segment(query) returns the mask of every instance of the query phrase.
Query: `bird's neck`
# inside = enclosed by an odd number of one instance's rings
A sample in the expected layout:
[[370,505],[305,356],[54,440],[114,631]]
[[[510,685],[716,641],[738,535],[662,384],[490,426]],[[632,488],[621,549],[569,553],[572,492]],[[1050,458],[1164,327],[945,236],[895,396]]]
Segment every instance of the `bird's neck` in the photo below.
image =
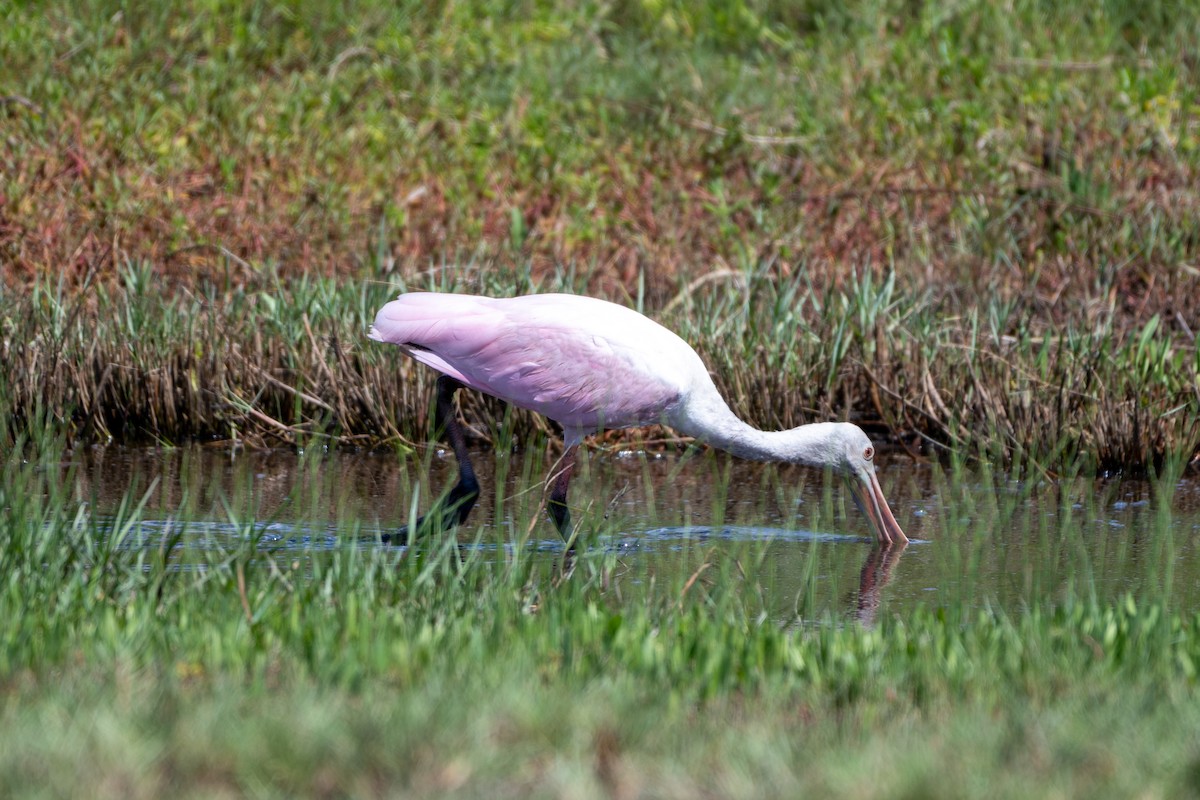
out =
[[778,461],[817,467],[838,466],[839,455],[833,445],[833,434],[837,423],[816,423],[781,431],[763,431],[750,426],[735,415],[713,387],[712,392],[704,392],[686,405],[671,423],[678,431],[742,458],[761,461]]

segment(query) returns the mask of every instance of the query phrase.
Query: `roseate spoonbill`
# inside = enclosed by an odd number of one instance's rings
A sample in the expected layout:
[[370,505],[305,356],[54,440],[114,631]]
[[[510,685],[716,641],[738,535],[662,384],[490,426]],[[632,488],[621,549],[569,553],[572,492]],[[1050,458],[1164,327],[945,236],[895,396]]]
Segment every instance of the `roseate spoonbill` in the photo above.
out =
[[875,473],[873,444],[863,431],[853,424],[822,422],[776,432],[759,431],[737,418],[725,403],[698,354],[676,334],[632,309],[594,298],[562,294],[542,294],[500,299],[451,293],[406,293],[381,308],[368,335],[373,340],[397,344],[408,356],[443,373],[437,384],[435,425],[448,437],[460,467],[459,481],[449,494],[443,510],[423,516],[418,526],[464,522],[480,491],[453,407],[453,393],[465,386],[544,415],[562,425],[566,448],[561,469],[549,496],[548,510],[564,539],[568,537],[570,518],[566,500],[577,447],[588,433],[663,422],[680,432],[747,459],[788,462],[841,472],[880,543],[906,543],[907,538],[888,506]]

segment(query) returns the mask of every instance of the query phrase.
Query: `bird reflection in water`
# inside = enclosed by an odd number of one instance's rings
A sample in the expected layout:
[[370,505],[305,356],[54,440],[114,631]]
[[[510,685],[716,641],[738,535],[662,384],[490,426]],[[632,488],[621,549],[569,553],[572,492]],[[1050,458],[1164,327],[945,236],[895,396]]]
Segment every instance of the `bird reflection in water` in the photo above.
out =
[[893,571],[907,546],[907,541],[890,544],[877,544],[872,547],[860,572],[859,588],[855,599],[854,616],[864,626],[874,626],[881,604],[882,590],[892,578]]
[[[875,543],[870,548],[859,574],[858,590],[848,599],[848,613],[865,627],[871,627],[876,623],[882,604],[883,590],[893,578],[895,569],[909,543]],[[565,548],[553,562],[552,571],[552,582],[555,588],[572,579],[578,560],[578,554],[575,548]],[[701,575],[713,564],[707,558],[684,584],[680,595],[685,595]],[[678,535],[686,529],[671,529],[678,538],[708,539],[708,533]],[[611,574],[606,570],[601,577],[601,588],[608,589]],[[823,540],[823,536],[810,536],[814,540]],[[830,536],[829,539],[836,541],[842,538]]]

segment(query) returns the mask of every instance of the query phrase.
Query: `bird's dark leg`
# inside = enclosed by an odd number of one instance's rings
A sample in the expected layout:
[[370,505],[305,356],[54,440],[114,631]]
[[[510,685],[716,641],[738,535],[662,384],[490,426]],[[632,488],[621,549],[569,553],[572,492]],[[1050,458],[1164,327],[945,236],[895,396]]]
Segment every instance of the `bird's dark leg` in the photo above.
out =
[[462,428],[458,423],[453,402],[454,393],[465,385],[447,376],[441,376],[437,383],[437,391],[436,420],[439,432],[444,431],[454,453],[459,467],[459,481],[450,491],[445,506],[452,515],[454,525],[463,524],[479,496],[480,488],[471,463]]
[[455,379],[444,375],[438,379],[436,386],[435,427],[435,439],[440,439],[444,436],[449,442],[457,460],[459,469],[459,480],[442,501],[436,502],[429,512],[418,519],[413,532],[406,525],[394,534],[384,534],[381,538],[386,543],[394,539],[407,543],[420,536],[436,530],[454,527],[465,522],[479,495],[480,488],[471,463],[464,434],[457,420],[453,401],[454,393],[465,385]]
[[570,535],[570,512],[566,502],[569,488],[569,484],[575,465],[577,453],[577,446],[571,446],[564,453],[557,465],[559,470],[554,482],[547,504],[547,509],[563,539],[569,541]]

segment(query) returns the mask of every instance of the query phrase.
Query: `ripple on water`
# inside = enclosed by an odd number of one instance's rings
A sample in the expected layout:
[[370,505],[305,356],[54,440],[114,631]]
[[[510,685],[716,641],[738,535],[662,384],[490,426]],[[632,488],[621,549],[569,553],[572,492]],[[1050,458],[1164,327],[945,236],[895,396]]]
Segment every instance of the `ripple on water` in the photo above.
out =
[[[669,453],[593,454],[572,487],[583,532],[598,526],[602,532],[578,541],[577,555],[617,555],[633,580],[652,573],[661,586],[672,569],[688,578],[697,568],[689,550],[714,563],[756,548],[771,550],[759,573],[747,577],[756,587],[769,569],[774,592],[788,609],[798,591],[818,587],[834,606],[866,576],[874,580],[872,591],[893,611],[935,601],[1022,610],[1044,597],[1056,602],[1075,592],[1103,598],[1161,596],[1189,610],[1200,607],[1200,483],[1190,472],[1173,485],[1169,513],[1162,506],[1162,490],[1146,481],[1121,478],[1029,482],[1011,480],[998,471],[952,473],[906,462],[881,470],[885,492],[914,546],[880,563],[865,524],[833,481],[809,470]],[[368,548],[400,559],[408,548],[380,543],[378,535],[399,532],[412,506],[428,508],[430,492],[454,481],[454,458],[432,459],[431,473],[405,471],[392,454],[330,452],[314,460],[289,451],[238,454],[183,448],[176,450],[112,450],[77,468],[75,496],[92,498],[86,507],[106,515],[87,519],[123,550],[169,551],[169,563],[187,570],[223,567],[235,558],[268,559],[301,569],[330,553]],[[479,452],[474,462],[486,492],[456,542],[461,551],[477,551],[483,561],[502,561],[518,550],[556,560],[567,547],[538,508],[529,487],[552,468],[541,454]],[[115,511],[140,497],[152,480],[158,488],[133,516]],[[731,525],[679,524],[719,517]],[[229,513],[245,514],[246,522],[228,521]]]

